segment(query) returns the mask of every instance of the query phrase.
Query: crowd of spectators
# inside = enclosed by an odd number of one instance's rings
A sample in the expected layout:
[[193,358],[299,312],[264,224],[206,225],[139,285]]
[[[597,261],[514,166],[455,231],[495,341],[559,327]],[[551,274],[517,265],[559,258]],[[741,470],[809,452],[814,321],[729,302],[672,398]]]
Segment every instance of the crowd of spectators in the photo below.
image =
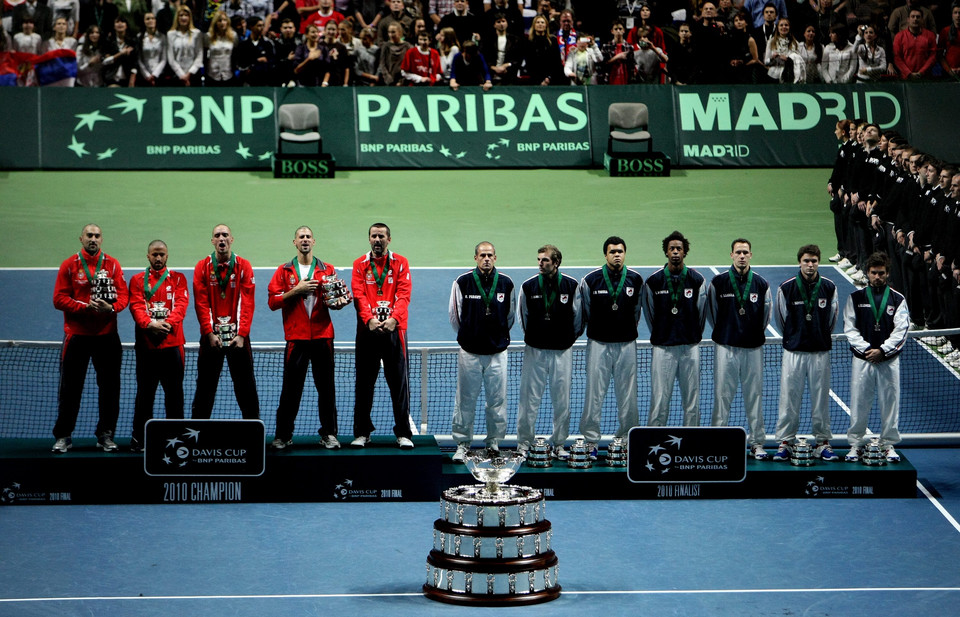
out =
[[857,81],[958,79],[960,60],[960,0],[949,6],[936,0],[903,0],[794,0],[667,0],[4,0],[0,50],[40,53],[55,49],[73,49],[78,55],[78,86],[221,86],[228,85],[380,86],[549,85],[655,83],[848,83]]
[[[876,125],[860,120],[842,120],[836,124],[835,135],[840,144],[835,165],[827,186],[835,222],[838,251],[830,260],[838,263],[857,284],[865,285],[868,256],[875,251],[882,251],[891,258],[888,285],[904,294],[913,323],[911,329],[950,329],[960,327],[960,171],[957,167],[915,147],[894,131],[883,131]],[[938,346],[946,362],[960,369],[960,336],[921,338],[923,342]]]

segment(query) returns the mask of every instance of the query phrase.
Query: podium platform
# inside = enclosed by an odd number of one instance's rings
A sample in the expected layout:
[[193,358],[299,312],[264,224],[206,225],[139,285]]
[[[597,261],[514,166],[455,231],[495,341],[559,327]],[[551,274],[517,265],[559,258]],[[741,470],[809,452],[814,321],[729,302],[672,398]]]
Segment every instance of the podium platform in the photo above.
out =
[[[99,452],[93,439],[75,439],[73,448],[67,455],[50,453],[51,440],[0,439],[0,505],[241,503],[278,502],[438,501],[444,488],[475,482],[463,465],[452,463],[451,452],[442,452],[432,436],[415,436],[415,450],[399,451],[392,436],[375,436],[366,449],[349,449],[350,436],[341,436],[343,447],[339,450],[326,450],[313,438],[296,438],[293,447],[278,453],[267,450],[264,473],[254,477],[222,476],[150,476],[145,473],[143,456],[126,452],[124,441],[118,453]],[[795,467],[789,464],[748,460],[745,481],[734,483],[631,483],[624,468],[606,467],[602,459],[590,469],[571,469],[558,460],[552,468],[538,469],[522,467],[510,483],[542,489],[548,499],[577,500],[653,499],[864,498],[911,498],[917,496],[917,471],[902,450],[902,463],[876,467],[857,464],[819,462],[811,467]]]

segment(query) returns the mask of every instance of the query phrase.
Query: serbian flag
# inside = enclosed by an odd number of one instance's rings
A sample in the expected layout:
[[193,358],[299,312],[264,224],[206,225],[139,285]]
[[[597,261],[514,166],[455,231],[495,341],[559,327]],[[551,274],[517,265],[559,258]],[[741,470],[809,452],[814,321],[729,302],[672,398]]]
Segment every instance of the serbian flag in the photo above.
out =
[[58,86],[73,87],[77,73],[77,63],[75,51],[64,49],[56,49],[41,55],[17,52],[0,52],[0,86]]

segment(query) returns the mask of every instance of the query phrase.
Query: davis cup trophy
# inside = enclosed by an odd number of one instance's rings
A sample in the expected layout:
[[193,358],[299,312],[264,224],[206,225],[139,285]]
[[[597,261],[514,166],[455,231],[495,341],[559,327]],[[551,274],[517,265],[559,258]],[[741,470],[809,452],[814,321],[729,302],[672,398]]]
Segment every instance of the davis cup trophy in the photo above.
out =
[[551,547],[553,526],[545,517],[545,503],[541,491],[528,487],[504,485],[524,462],[524,456],[515,452],[491,454],[486,450],[476,450],[466,454],[465,461],[470,473],[484,485],[465,485],[447,489],[441,498],[441,517],[434,522],[434,546],[427,559],[427,578],[422,590],[428,598],[449,603],[482,606],[499,606],[538,603],[556,599],[562,591],[557,579],[558,559]]
[[344,281],[334,274],[332,275],[325,275],[321,277],[321,285],[323,298],[327,306],[334,307],[344,303],[342,299],[350,300],[351,296],[349,288]]
[[113,305],[117,300],[117,292],[114,281],[107,270],[103,269],[96,273],[93,289],[91,291],[91,299],[101,299]]
[[237,324],[230,321],[231,317],[217,317],[217,322],[214,326],[214,332],[219,338],[222,344],[226,345],[235,338],[237,331]]

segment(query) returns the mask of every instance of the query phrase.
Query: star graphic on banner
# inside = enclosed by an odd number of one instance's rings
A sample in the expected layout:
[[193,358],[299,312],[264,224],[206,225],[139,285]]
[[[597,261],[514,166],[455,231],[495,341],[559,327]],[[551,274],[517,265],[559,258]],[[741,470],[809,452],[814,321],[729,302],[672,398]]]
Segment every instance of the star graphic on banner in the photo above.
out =
[[198,442],[199,430],[193,429],[188,428],[186,433],[183,435],[187,438],[192,438],[196,442]]
[[89,153],[85,148],[85,143],[77,141],[75,137],[76,136],[72,136],[72,144],[66,147],[72,151],[80,158]]
[[452,155],[451,151],[445,146],[441,145],[440,150],[439,150],[442,155],[446,157],[448,157]]
[[457,154],[455,158],[460,159],[466,156],[466,152],[465,151]]
[[137,113],[138,123],[142,121],[143,110],[147,99],[140,99],[130,96],[122,94],[116,94],[115,96],[123,102],[109,106],[108,109],[121,109],[121,114],[125,114],[134,111]]
[[262,161],[270,159],[272,155],[272,151],[268,151],[263,153],[258,156],[258,160]]
[[647,470],[651,472],[654,470],[654,466],[649,462],[647,462],[647,463],[645,466]]
[[490,143],[492,144],[488,144],[487,149],[488,151],[497,149],[499,147],[497,143]]
[[242,142],[238,142],[238,148],[234,151],[243,158],[246,159],[250,158],[252,155],[247,147],[243,146]]
[[346,479],[344,482],[345,485],[348,486],[348,487],[353,485],[353,481],[350,479]]
[[184,443],[181,441],[175,437],[174,437],[167,440],[167,447],[174,447],[177,445],[175,444]]
[[86,114],[75,114],[75,117],[80,119],[80,121],[73,130],[76,131],[85,126],[90,130],[93,131],[95,123],[99,121],[112,121],[112,118],[101,114],[99,110],[94,111]]
[[171,460],[168,455],[165,455],[162,460],[163,460],[164,463],[169,464],[171,463]]
[[489,159],[493,159],[493,155],[489,152],[488,152],[484,155]]
[[117,152],[117,148],[109,148],[104,151],[97,154],[97,160],[104,160],[112,157]]
[[665,449],[659,444],[657,444],[650,447],[650,452],[651,454],[655,454]]
[[499,141],[500,144],[504,146],[509,146],[510,142],[510,140],[505,138],[500,138]]
[[679,449],[682,439],[682,438],[677,437],[670,435],[669,434],[670,439],[666,442],[672,445],[676,445]]
[[21,484],[19,482],[15,482],[12,484],[12,488],[16,489],[20,489],[21,488]]

